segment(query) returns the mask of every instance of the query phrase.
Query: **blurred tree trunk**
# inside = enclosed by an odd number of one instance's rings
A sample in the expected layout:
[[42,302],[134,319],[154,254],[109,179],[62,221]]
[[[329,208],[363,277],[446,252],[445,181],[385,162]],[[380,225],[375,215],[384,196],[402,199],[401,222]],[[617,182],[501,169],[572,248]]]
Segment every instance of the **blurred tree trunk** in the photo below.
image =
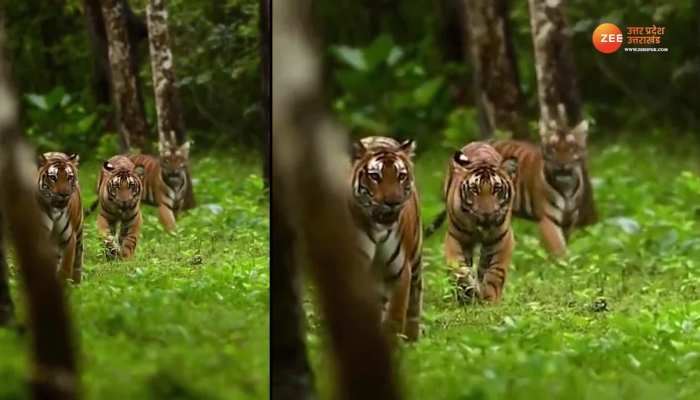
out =
[[295,248],[299,243],[279,201],[275,200],[272,204],[272,221],[271,246],[273,250],[270,277],[274,292],[270,312],[271,326],[274,330],[271,339],[270,350],[274,361],[271,376],[272,400],[305,400],[315,398],[313,373],[309,364],[305,339],[305,320],[302,306],[301,283],[301,274],[299,270],[298,259]]
[[10,83],[10,70],[5,58],[5,42],[4,19],[0,13],[0,92],[0,146],[3,156],[0,160],[0,186],[4,188],[0,193],[0,213],[5,217],[16,253],[27,299],[29,304],[28,311],[33,356],[30,381],[32,397],[36,399],[52,399],[65,400],[78,398],[78,377],[70,319],[62,288],[56,273],[56,255],[50,243],[48,233],[43,227],[42,218],[36,199],[36,184],[32,178],[36,169],[32,150],[22,140],[17,120],[18,103]]
[[[359,245],[347,203],[347,168],[349,164],[347,137],[335,127],[324,107],[321,95],[321,67],[311,34],[311,2],[307,0],[273,1],[273,72],[273,186],[275,190],[272,206],[277,218],[273,227],[272,270],[286,271],[288,279],[296,272],[289,265],[302,257],[289,257],[288,248],[279,245],[279,239],[284,244],[291,234],[298,238],[309,265],[309,271],[318,289],[318,297],[327,324],[338,370],[339,383],[338,390],[340,399],[398,399],[399,395],[388,344],[380,329],[379,310],[368,267],[357,249]],[[272,352],[272,381],[278,385],[272,387],[272,398],[282,400],[285,386],[280,377],[294,377],[299,358],[304,356],[304,350],[299,348],[294,353]],[[276,335],[286,336],[285,343],[292,343],[301,336],[298,329],[298,313],[287,314],[288,322],[281,324],[285,329],[272,328]],[[294,232],[279,231],[282,221]],[[272,286],[276,288],[282,283],[273,281]]]
[[514,49],[512,43],[507,0],[464,0],[462,3],[464,8],[465,34],[469,38],[463,42],[468,45],[468,49],[474,68],[474,82],[479,110],[479,121],[482,138],[492,137],[496,129],[508,131],[516,137],[527,137],[527,126],[522,116],[524,99],[519,80]]
[[263,149],[263,171],[264,187],[269,189],[271,156],[270,155],[270,146],[271,134],[270,119],[271,115],[270,111],[271,95],[270,62],[270,51],[271,29],[270,0],[260,0],[260,44],[261,76],[262,94],[261,107],[262,125],[264,130]]
[[[570,41],[570,33],[565,16],[563,1],[537,0],[529,0],[530,16],[535,57],[538,89],[538,97],[540,108],[540,136],[545,127],[553,127],[557,129],[567,130],[579,123],[582,119],[582,105],[578,86],[574,59]],[[583,166],[584,178],[584,196],[582,208],[579,214],[578,226],[584,226],[597,222],[597,213],[593,196],[593,192],[586,161]]]
[[4,227],[1,212],[0,215],[0,326],[5,326],[10,324],[14,318],[14,307],[9,286],[8,268],[7,264],[3,238],[4,234]]
[[[110,106],[112,100],[111,75],[110,64],[108,55],[107,34],[100,4],[100,0],[84,0],[84,7],[88,34],[91,44],[93,56],[93,67],[92,86],[95,100],[98,105]],[[129,6],[128,2],[124,2],[127,18],[127,28],[129,37],[131,57],[131,70],[137,81],[137,94],[140,108],[145,116],[141,84],[138,73],[142,60],[138,50],[140,42],[148,37],[145,21],[134,14]],[[118,131],[113,110],[103,114],[104,127],[109,131]]]
[[[168,14],[165,4],[165,0],[150,0],[147,7],[147,16],[149,35],[149,44],[157,117],[158,133],[159,141],[163,148],[168,148],[168,144],[180,146],[186,141],[187,137],[179,94],[177,89],[174,62],[170,42],[168,27]],[[188,183],[185,195],[184,204],[184,210],[194,208],[196,204],[194,196],[190,171],[188,166],[186,173]]]
[[133,46],[129,39],[127,24],[127,8],[125,0],[101,0],[102,10],[107,35],[108,55],[109,59],[114,103],[116,107],[119,123],[119,128],[121,139],[122,151],[126,152],[131,148],[144,149],[149,130],[146,120],[142,101],[139,95],[137,80],[139,76],[134,69],[135,64]]

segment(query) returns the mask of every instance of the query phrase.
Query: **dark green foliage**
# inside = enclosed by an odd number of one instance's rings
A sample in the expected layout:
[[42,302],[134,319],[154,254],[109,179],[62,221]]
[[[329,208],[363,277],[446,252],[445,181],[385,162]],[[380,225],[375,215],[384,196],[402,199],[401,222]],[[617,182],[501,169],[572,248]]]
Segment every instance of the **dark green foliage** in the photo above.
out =
[[[259,112],[260,84],[258,41],[258,2],[253,0],[201,1],[176,0],[168,2],[171,41],[186,126],[199,149],[229,143],[258,146],[262,141],[261,117]],[[15,79],[20,93],[41,95],[48,100],[52,96],[69,96],[69,105],[52,104],[46,110],[31,101],[23,111],[23,126],[32,132],[31,137],[42,148],[55,150],[68,148],[80,151],[93,149],[105,133],[104,121],[97,118],[89,124],[86,119],[98,114],[95,96],[92,91],[93,57],[81,0],[67,0],[57,3],[34,1],[9,1],[4,7],[9,49]],[[143,59],[140,74],[152,141],[157,141],[153,93],[147,43],[143,42],[138,51]],[[144,17],[146,0],[130,0],[131,7],[138,16]],[[66,117],[59,122],[62,113]]]
[[[451,106],[445,74],[433,75],[426,71],[423,61],[417,58],[422,52],[421,48],[431,46],[430,42],[421,43],[416,46],[402,47],[395,44],[391,36],[381,35],[366,47],[332,46],[331,53],[340,65],[335,71],[335,79],[341,94],[335,101],[334,106],[346,123],[364,135],[372,134],[405,136],[419,139],[433,136],[432,127],[439,126]],[[447,71],[449,66],[441,70]]]
[[[326,60],[329,65],[328,81],[340,116],[358,135],[391,133],[396,136],[417,137],[422,147],[444,142],[465,142],[474,138],[476,126],[459,121],[465,111],[470,118],[475,117],[470,109],[463,111],[458,108],[473,106],[471,67],[468,60],[460,61],[461,32],[440,28],[454,22],[455,15],[447,6],[451,1],[440,0],[436,2],[405,2],[389,7],[388,3],[339,1],[332,4],[316,3],[315,13],[326,49]],[[700,107],[699,91],[691,89],[700,85],[700,60],[697,43],[700,9],[697,1],[651,3],[641,0],[604,4],[580,0],[567,2],[566,8],[571,28],[575,62],[586,116],[597,121],[605,137],[625,130],[646,129],[650,123],[684,132],[697,130],[700,126],[697,111]],[[635,53],[620,51],[610,55],[599,54],[591,44],[592,31],[601,22],[614,22],[624,31],[625,26],[666,26],[662,46],[670,48],[668,53]],[[534,122],[538,119],[537,93],[528,5],[526,1],[510,1],[512,36],[518,62],[518,70],[526,101],[526,120]],[[384,55],[389,44],[401,51],[401,57],[392,65],[372,62],[370,53]],[[423,105],[415,93],[421,90],[426,94]],[[537,126],[533,126],[531,137],[536,138]]]
[[36,145],[39,151],[62,151],[67,153],[71,152],[85,154],[94,148],[100,139],[95,133],[99,125],[97,113],[93,111],[87,111],[83,105],[64,90],[63,86],[56,86],[52,91],[46,94],[37,94],[31,93],[24,96],[25,112],[28,120],[32,122],[26,129],[26,134]]

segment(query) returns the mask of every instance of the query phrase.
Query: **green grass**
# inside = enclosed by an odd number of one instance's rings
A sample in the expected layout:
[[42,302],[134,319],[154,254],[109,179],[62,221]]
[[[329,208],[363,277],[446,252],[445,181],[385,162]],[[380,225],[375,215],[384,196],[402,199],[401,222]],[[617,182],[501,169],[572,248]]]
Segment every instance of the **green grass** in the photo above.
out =
[[[93,214],[85,220],[85,267],[83,284],[70,288],[70,302],[75,324],[79,332],[80,359],[83,391],[86,399],[262,399],[268,397],[269,338],[268,205],[263,194],[259,160],[252,156],[240,155],[236,157],[218,155],[195,158],[193,165],[196,195],[199,207],[180,217],[176,235],[165,235],[153,207],[144,206],[144,225],[134,259],[126,262],[107,262],[102,255]],[[0,399],[26,398],[25,381],[27,374],[27,339],[11,331],[0,329]],[[81,166],[80,179],[85,205],[95,199],[94,186],[99,163],[89,162]],[[14,295],[20,306],[16,277],[13,272]]]
[[[691,399],[700,398],[700,245],[698,223],[700,191],[699,165],[700,153],[696,142],[683,138],[674,146],[669,136],[639,142],[632,136],[617,143],[593,144],[589,150],[600,223],[574,234],[567,259],[551,261],[540,245],[535,225],[518,219],[514,224],[517,242],[502,304],[460,306],[453,300],[442,250],[444,228],[424,243],[425,294],[424,337],[416,344],[403,344],[399,356],[402,381],[409,399]],[[424,221],[430,221],[441,208],[440,189],[448,150],[420,154],[416,164]],[[309,334],[315,368],[324,393],[329,389],[329,359],[320,356],[318,329],[315,323]],[[604,299],[607,309],[599,306]]]

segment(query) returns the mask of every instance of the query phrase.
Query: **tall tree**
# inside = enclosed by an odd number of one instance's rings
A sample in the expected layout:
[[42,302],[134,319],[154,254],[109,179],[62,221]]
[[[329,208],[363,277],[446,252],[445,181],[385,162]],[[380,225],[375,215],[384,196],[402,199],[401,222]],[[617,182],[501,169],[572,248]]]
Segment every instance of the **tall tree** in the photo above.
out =
[[524,99],[518,76],[515,51],[512,42],[508,10],[508,0],[463,0],[465,34],[469,37],[463,42],[469,47],[465,54],[469,54],[474,68],[474,82],[479,112],[479,124],[482,137],[491,137],[496,129],[509,131],[516,137],[527,137],[527,126],[522,115],[524,103]]
[[78,398],[78,380],[70,318],[62,288],[56,273],[56,255],[49,240],[48,232],[43,228],[42,217],[36,198],[36,189],[33,175],[36,168],[32,150],[23,142],[17,120],[18,104],[14,91],[10,84],[10,69],[6,62],[4,18],[0,13],[0,111],[0,156],[0,185],[3,189],[0,193],[0,212],[5,219],[17,256],[20,274],[29,304],[28,311],[33,356],[32,361],[31,391],[34,399],[52,399],[65,400]]
[[[100,4],[100,0],[84,0],[83,4],[85,13],[88,36],[91,44],[93,56],[93,68],[92,85],[96,103],[100,105],[110,106],[113,96],[111,85],[111,69],[108,55],[107,34]],[[147,27],[145,21],[135,15],[129,6],[128,2],[124,3],[127,21],[127,27],[131,54],[130,58],[132,74],[137,78],[137,95],[139,103],[139,107],[145,115],[141,84],[138,73],[142,60],[138,50],[140,43],[148,37]],[[109,111],[104,115],[104,122],[106,129],[114,131],[117,127],[113,112]]]
[[270,147],[271,133],[270,120],[271,114],[269,109],[271,100],[270,57],[271,25],[270,4],[270,0],[260,0],[260,28],[260,45],[259,45],[261,64],[261,83],[262,87],[261,108],[261,114],[263,121],[264,136],[263,145],[263,175],[265,187],[269,188],[271,160],[270,153]]
[[[578,124],[583,119],[581,97],[577,81],[575,63],[571,46],[571,32],[568,26],[564,10],[564,0],[529,0],[530,17],[535,57],[540,115],[540,135],[544,135],[544,130],[550,128],[566,131]],[[583,166],[584,180],[584,197],[578,223],[579,227],[596,223],[597,215],[587,164],[585,161]]]
[[[149,34],[149,44],[157,117],[158,135],[161,148],[168,149],[174,146],[178,147],[186,142],[187,138],[181,104],[176,84],[175,68],[170,43],[168,27],[168,14],[165,4],[165,0],[150,0],[147,7],[147,18]],[[192,188],[190,172],[188,167],[187,172],[188,185],[186,191],[184,205],[185,209],[193,208],[195,204],[194,193]]]
[[136,63],[133,59],[132,43],[130,43],[127,25],[127,8],[125,0],[102,0],[102,14],[107,35],[108,55],[110,65],[112,94],[117,111],[122,150],[124,152],[131,148],[144,149],[149,130],[142,104],[143,104],[139,97],[136,72],[133,67]]
[[[311,4],[309,0],[273,1],[273,114],[273,188],[272,207],[277,223],[273,225],[272,264],[273,276],[287,279],[294,274],[291,265],[301,259],[308,260],[310,276],[316,281],[322,311],[325,315],[338,369],[340,399],[398,399],[399,395],[387,341],[381,332],[378,302],[373,294],[369,269],[357,249],[359,245],[348,207],[341,206],[347,203],[346,168],[349,164],[347,138],[331,121],[322,101],[321,67],[316,50],[311,41]],[[306,357],[303,351],[285,353],[277,345],[299,341],[298,323],[299,311],[283,315],[275,294],[273,298],[272,320],[275,336],[286,336],[289,340],[272,342],[272,397],[278,399],[299,397],[284,397],[284,382],[277,379],[282,376],[294,377],[294,370],[301,364],[293,357]],[[284,245],[294,238],[298,239],[297,248],[305,250],[303,257],[291,257]],[[273,288],[288,288],[294,285],[273,281]],[[299,301],[293,294],[285,297],[291,301]],[[301,305],[295,303],[294,308],[298,311]],[[286,226],[292,230],[279,230]]]

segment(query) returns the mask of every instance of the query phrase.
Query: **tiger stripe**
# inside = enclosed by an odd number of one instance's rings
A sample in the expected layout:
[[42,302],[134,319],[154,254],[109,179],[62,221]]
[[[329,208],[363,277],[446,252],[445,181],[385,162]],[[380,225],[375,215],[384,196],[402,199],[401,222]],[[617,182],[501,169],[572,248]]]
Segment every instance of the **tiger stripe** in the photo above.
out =
[[171,232],[176,228],[176,217],[184,210],[185,202],[185,196],[187,192],[189,183],[187,177],[187,166],[189,150],[189,141],[179,147],[167,143],[159,148],[159,157],[141,154],[128,156],[135,165],[137,174],[142,178],[143,186],[141,201],[146,204],[155,206],[159,208],[159,219],[166,231]]
[[420,334],[420,321],[422,306],[422,232],[418,199],[414,180],[412,158],[415,145],[413,141],[400,142],[386,137],[367,137],[355,143],[351,176],[352,195],[349,206],[358,230],[361,245],[358,250],[367,260],[377,278],[377,289],[384,327],[389,333],[403,334],[410,340],[417,340]]
[[83,249],[82,234],[84,217],[82,207],[80,189],[78,179],[78,169],[79,157],[75,154],[68,155],[60,152],[49,152],[39,155],[39,166],[37,172],[37,200],[41,211],[43,228],[47,230],[56,247],[57,261],[57,270],[63,279],[71,279],[74,283],[78,283],[82,280]]
[[[516,157],[519,162],[519,170],[515,183],[516,187],[513,212],[516,217],[538,222],[542,241],[548,252],[556,256],[565,254],[569,236],[577,224],[585,193],[583,163],[585,159],[585,138],[588,124],[584,121],[567,132],[553,132],[543,137],[541,147],[524,141],[506,140],[496,141],[492,144],[503,157]],[[550,155],[545,157],[544,152]]]
[[[512,158],[504,158],[489,144],[482,142],[472,142],[456,152],[448,165],[443,190],[448,226],[444,243],[446,260],[456,277],[457,295],[460,301],[475,299],[495,302],[501,299],[515,242],[511,226],[511,218],[515,190],[513,178],[517,169],[517,161]],[[472,270],[476,249],[480,248],[476,278]]]
[[111,258],[128,259],[133,256],[138,242],[142,220],[140,208],[140,202],[142,190],[142,183],[140,178],[134,171],[135,165],[128,157],[119,155],[111,158],[105,162],[100,172],[98,183],[98,190],[99,213],[97,219],[98,230],[105,243],[106,249],[106,257]]

